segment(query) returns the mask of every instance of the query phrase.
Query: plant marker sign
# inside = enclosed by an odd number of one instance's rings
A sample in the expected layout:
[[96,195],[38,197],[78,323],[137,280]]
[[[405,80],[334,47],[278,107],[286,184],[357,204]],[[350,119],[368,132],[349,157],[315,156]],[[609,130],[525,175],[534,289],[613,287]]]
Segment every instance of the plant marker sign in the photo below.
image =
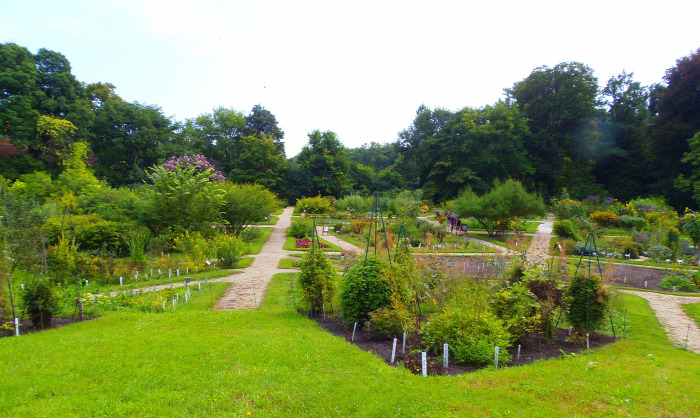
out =
[[16,336],[20,336],[20,327],[19,318],[14,318],[15,326],[15,334]]
[[395,337],[393,340],[393,345],[391,359],[391,363],[392,365],[395,361],[395,356],[397,343],[397,339]]
[[497,345],[495,348],[495,368],[498,369],[499,350],[499,348]]
[[446,343],[444,343],[443,348],[443,367],[446,368],[447,368],[449,364],[449,359],[448,361],[449,355],[449,351],[448,344]]
[[425,351],[423,351],[422,354],[422,373],[423,377],[427,377],[427,355]]

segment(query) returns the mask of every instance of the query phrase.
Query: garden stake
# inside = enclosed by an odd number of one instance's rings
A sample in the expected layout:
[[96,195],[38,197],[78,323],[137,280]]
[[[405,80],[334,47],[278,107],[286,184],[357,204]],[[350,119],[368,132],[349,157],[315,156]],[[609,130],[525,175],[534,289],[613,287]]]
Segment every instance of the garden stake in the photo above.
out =
[[354,340],[354,338],[356,330],[357,322],[354,323],[353,331],[351,339],[351,342],[355,341]]
[[590,349],[589,340],[589,333],[587,333],[586,336],[586,347],[588,351]]
[[123,278],[120,276],[119,278],[120,286],[123,285]]
[[616,338],[616,335],[614,326],[613,321],[613,316],[611,311],[610,313],[610,321],[613,334],[614,338]]
[[395,356],[397,343],[397,339],[395,337],[393,340],[393,344],[392,351],[391,360],[390,364],[393,364],[395,360]]
[[647,288],[647,281],[645,281],[644,284],[644,288]]
[[448,344],[446,343],[444,343],[443,348],[443,366],[444,368],[448,368],[449,360],[448,361],[449,355],[449,351]]
[[198,291],[201,292],[201,282],[198,282]]
[[402,350],[402,354],[405,354],[406,340],[406,333],[403,333],[403,337]]
[[323,319],[325,322],[326,318],[325,305],[325,303],[322,304]]
[[498,369],[499,350],[499,348],[497,345],[495,348],[495,368]]
[[94,303],[97,304],[98,302],[98,296],[96,293],[94,296]]
[[423,351],[422,354],[422,373],[423,377],[427,377],[427,355],[425,351]]
[[521,346],[519,343],[517,350],[517,360],[521,359],[520,358],[520,354]]
[[14,318],[15,326],[15,334],[16,336],[20,336],[20,327],[19,320],[18,318]]
[[171,289],[172,291],[174,283],[175,282],[171,282],[170,290]]

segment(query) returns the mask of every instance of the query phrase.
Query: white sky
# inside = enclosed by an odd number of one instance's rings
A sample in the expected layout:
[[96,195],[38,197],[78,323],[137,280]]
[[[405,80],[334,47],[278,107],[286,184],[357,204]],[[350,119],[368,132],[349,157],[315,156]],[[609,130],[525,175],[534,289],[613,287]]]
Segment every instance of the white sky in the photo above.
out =
[[635,79],[646,85],[662,81],[665,70],[700,47],[700,1],[533,1],[363,1],[117,0],[0,0],[0,43],[14,42],[35,52],[42,47],[63,53],[71,63],[73,73],[81,82],[111,82],[122,99],[160,106],[166,116],[182,121],[222,106],[246,113],[257,103],[274,113],[283,131],[288,157],[297,154],[314,129],[333,130],[347,147],[357,147],[366,142],[395,142],[397,133],[410,125],[420,104],[456,110],[466,106],[479,107],[496,102],[508,87],[528,76],[535,67],[577,60],[592,67],[601,84],[624,70],[635,73]]

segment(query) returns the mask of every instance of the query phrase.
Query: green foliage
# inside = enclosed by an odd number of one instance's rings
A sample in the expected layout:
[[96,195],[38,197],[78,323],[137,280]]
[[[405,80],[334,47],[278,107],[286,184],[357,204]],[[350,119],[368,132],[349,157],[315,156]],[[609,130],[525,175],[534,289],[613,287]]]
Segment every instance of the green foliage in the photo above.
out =
[[53,317],[58,308],[57,303],[57,296],[52,283],[48,280],[37,280],[27,285],[21,296],[24,307],[29,317],[32,321],[34,325],[43,328],[50,328]]
[[610,297],[608,287],[602,283],[601,277],[595,275],[591,275],[590,279],[582,274],[578,274],[571,279],[566,290],[567,303],[567,308],[565,312],[567,320],[577,330],[585,330],[588,332],[592,332],[598,329],[602,326],[610,304]]
[[132,262],[143,267],[146,261],[146,251],[147,251],[151,236],[150,232],[145,228],[137,228],[129,231],[125,234],[125,241],[130,253],[130,258]]
[[213,237],[210,245],[214,248],[212,250],[222,267],[233,267],[239,262],[242,256],[249,253],[249,247],[240,236],[238,237],[230,235],[220,234]]
[[121,239],[136,228],[136,223],[132,221],[128,222],[115,222],[104,220],[100,215],[93,213],[91,214],[53,217],[48,219],[42,228],[46,238],[47,244],[51,245],[57,243],[62,233],[67,236],[74,235],[75,243],[84,251],[93,251],[102,250],[113,251],[119,254],[125,253],[125,242]]
[[626,229],[632,229],[638,231],[644,229],[647,225],[646,219],[641,217],[629,215],[623,215],[618,217],[617,224],[618,227]]
[[406,306],[400,303],[395,303],[390,307],[382,307],[370,313],[370,319],[373,330],[382,335],[389,337],[399,337],[404,333],[411,335],[416,329],[416,317]]
[[328,257],[321,250],[311,251],[306,253],[300,267],[301,271],[298,277],[298,281],[303,293],[304,300],[310,307],[314,313],[321,311],[323,304],[325,303],[329,304],[333,299],[335,295],[335,284],[337,275],[333,266]]
[[649,247],[646,251],[649,257],[653,259],[658,263],[661,259],[665,259],[672,256],[672,251],[668,247],[663,245],[658,244]]
[[672,275],[666,274],[660,284],[659,282],[659,287],[669,290],[688,291],[697,291],[698,289],[695,283],[680,275]]
[[216,255],[215,250],[210,242],[197,231],[191,233],[187,231],[186,232],[174,238],[173,242],[174,244],[173,248],[177,251],[185,254],[194,267],[201,268],[205,267],[206,260]]
[[340,292],[340,301],[343,320],[349,325],[367,320],[370,312],[374,311],[382,307],[389,307],[391,303],[391,290],[390,285],[384,278],[385,272],[388,267],[388,263],[377,256],[369,256],[366,261],[356,265],[348,270],[343,279]]
[[309,142],[295,158],[294,164],[290,164],[290,169],[288,175],[288,185],[293,197],[321,195],[328,196],[337,196],[344,190],[348,190],[349,182],[348,177],[350,166],[350,161],[345,152],[345,148],[339,140],[334,132],[328,131],[323,132],[316,130],[308,134]]
[[298,199],[297,199],[294,211],[295,215],[303,212],[310,214],[320,214],[329,213],[331,209],[331,204],[328,198],[322,197],[320,196]]
[[283,143],[280,148],[274,138],[266,135],[254,136],[244,136],[236,141],[234,157],[230,163],[233,167],[229,175],[230,180],[237,183],[256,183],[268,189],[280,192],[284,190],[285,173],[287,164],[283,149]]
[[372,207],[372,200],[368,197],[364,197],[360,195],[356,194],[345,196],[335,201],[335,205],[336,211],[341,212],[349,210],[351,213],[362,214],[371,211]]
[[552,202],[552,210],[555,214],[557,218],[561,220],[568,219],[575,217],[579,217],[580,218],[585,217],[585,209],[579,201],[574,200],[567,198],[563,198],[560,200],[553,198],[551,204]]
[[493,307],[494,311],[505,323],[506,328],[512,337],[517,340],[523,337],[532,330],[537,319],[536,315],[539,308],[540,307],[534,294],[529,290],[527,285],[521,282],[512,285],[503,289],[495,295]]
[[312,237],[314,233],[313,226],[313,221],[307,219],[303,219],[294,219],[291,223],[290,227],[287,229],[286,234],[287,236],[297,238]]
[[50,275],[59,283],[74,283],[77,273],[77,257],[78,249],[74,238],[70,238],[62,234],[58,242],[55,246],[49,248],[47,254],[47,263]]
[[536,278],[531,278],[527,282],[527,286],[530,291],[535,297],[539,305],[537,312],[536,325],[540,333],[549,341],[554,336],[557,317],[557,313],[561,308],[564,301],[564,290],[559,286],[559,282],[555,280]]
[[686,208],[686,210],[681,220],[681,224],[684,232],[688,234],[696,248],[699,241],[700,243],[700,213],[691,210]]
[[576,241],[580,239],[577,234],[574,225],[572,221],[568,219],[563,219],[565,220],[556,221],[553,226],[553,233],[557,236],[563,239],[568,239]]
[[607,211],[595,211],[589,215],[590,219],[594,222],[599,226],[604,227],[611,227],[615,225],[618,219],[618,215],[613,212]]
[[232,233],[237,236],[249,226],[256,222],[261,222],[267,219],[270,214],[279,209],[280,205],[276,195],[259,184],[236,184],[227,182],[223,187],[224,194],[223,196],[222,217],[227,223],[227,229]]
[[542,199],[534,194],[527,193],[520,182],[510,179],[504,182],[496,181],[493,190],[482,196],[477,196],[470,188],[462,192],[455,202],[457,213],[462,217],[473,217],[485,228],[490,236],[500,235],[512,226],[517,217],[536,215],[542,215],[546,212]]
[[440,353],[444,343],[448,343],[450,350],[457,362],[468,364],[489,364],[493,362],[496,345],[500,348],[499,363],[506,364],[511,358],[507,351],[511,337],[506,328],[506,324],[491,311],[486,297],[486,290],[483,284],[475,283],[469,283],[462,286],[456,295],[441,312],[431,317],[429,322],[422,327],[423,341],[426,347],[433,353]]
[[214,234],[211,226],[219,221],[225,193],[220,182],[211,180],[216,178],[215,173],[210,168],[202,170],[198,166],[192,165],[173,169],[165,165],[153,168],[149,176],[153,182],[150,201],[151,205],[149,223],[157,233],[169,232],[175,234],[180,234],[186,231],[199,231],[208,235]]

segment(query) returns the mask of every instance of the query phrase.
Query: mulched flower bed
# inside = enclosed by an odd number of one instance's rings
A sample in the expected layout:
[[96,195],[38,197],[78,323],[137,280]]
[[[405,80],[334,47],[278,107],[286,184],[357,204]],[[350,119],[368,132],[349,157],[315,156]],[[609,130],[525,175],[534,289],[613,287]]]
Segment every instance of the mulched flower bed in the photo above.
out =
[[[552,342],[547,343],[541,335],[530,334],[521,342],[520,359],[517,359],[517,344],[509,349],[513,359],[509,364],[499,364],[499,367],[508,367],[524,365],[536,361],[556,358],[564,354],[576,353],[586,349],[585,340],[580,342],[566,341],[569,337],[568,330],[558,329]],[[362,350],[370,352],[383,358],[386,362],[390,364],[393,342],[393,338],[384,337],[374,332],[369,332],[365,328],[357,329],[352,343]],[[401,354],[402,338],[398,338],[396,354],[396,366],[401,365],[416,374],[422,374],[421,335],[416,333],[407,337],[405,354]],[[441,359],[428,353],[428,375],[456,375],[476,371],[489,366],[456,365],[451,357],[448,368],[443,368]],[[325,320],[320,316],[314,318],[318,324],[329,332],[350,342],[352,337],[352,328],[344,324],[338,315],[327,316]],[[606,335],[594,334],[589,337],[589,344],[591,349],[599,347],[615,342],[616,338]]]
[[[296,248],[310,248],[311,246],[312,241],[307,239],[301,239],[297,238],[296,241]],[[321,242],[318,242],[321,248],[329,248],[329,246],[328,245]]]

